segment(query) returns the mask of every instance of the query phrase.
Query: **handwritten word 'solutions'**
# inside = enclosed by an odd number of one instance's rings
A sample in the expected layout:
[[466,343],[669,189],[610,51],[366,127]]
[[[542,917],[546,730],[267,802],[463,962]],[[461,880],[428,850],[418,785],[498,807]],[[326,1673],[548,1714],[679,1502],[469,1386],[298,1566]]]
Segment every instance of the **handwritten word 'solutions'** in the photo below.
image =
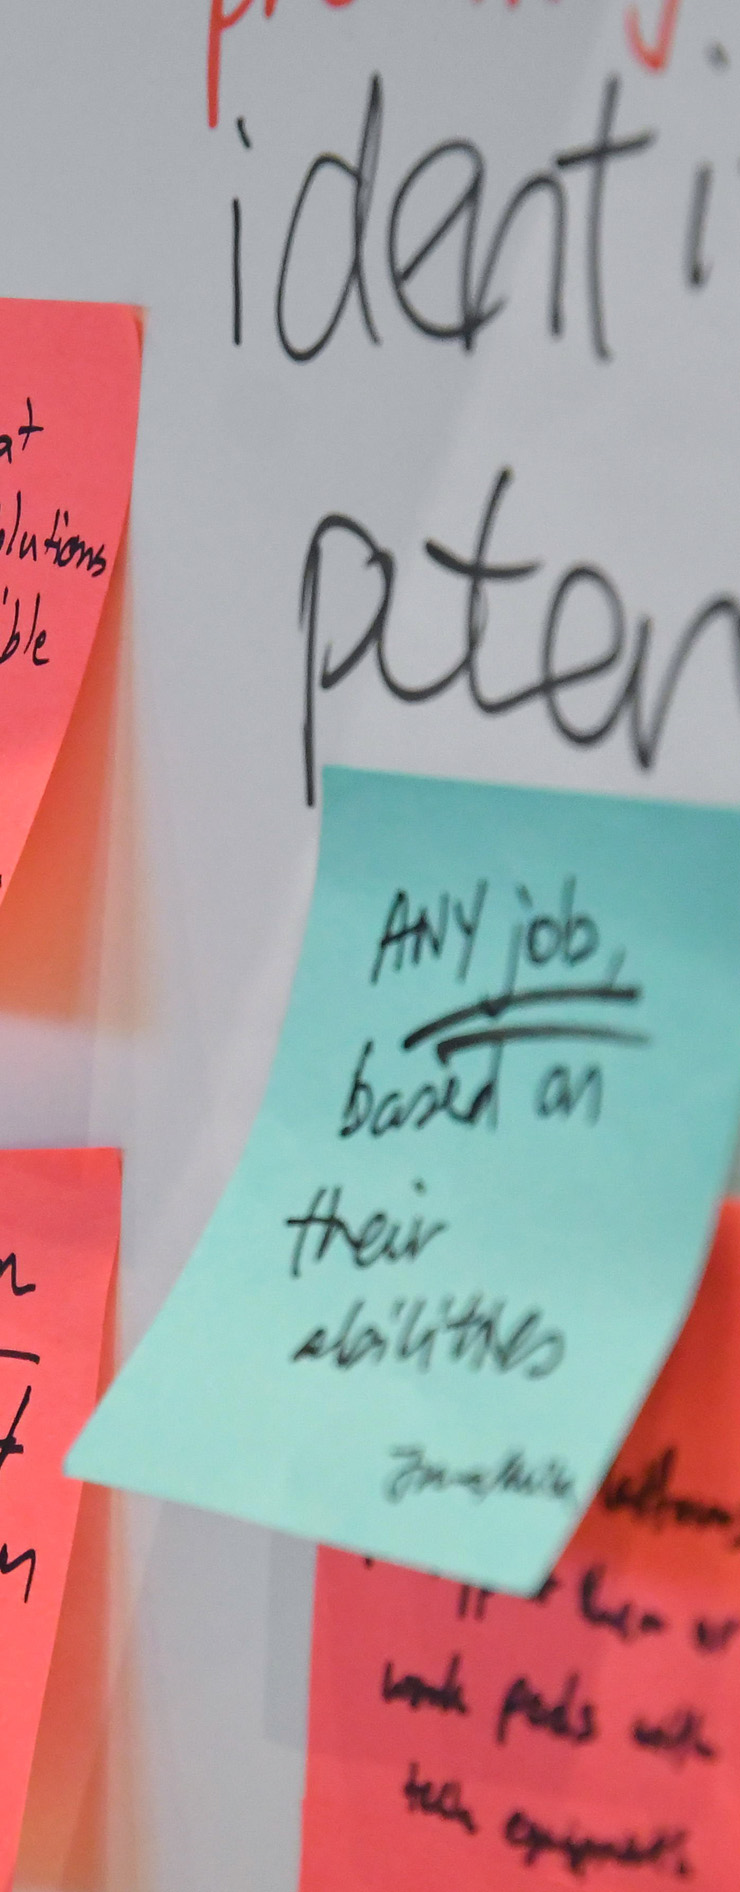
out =
[[[42,655],[49,634],[42,620],[42,598],[43,566],[47,562],[59,569],[84,570],[92,579],[104,575],[108,564],[105,545],[88,543],[73,524],[69,510],[61,503],[55,507],[53,518],[44,523],[27,519],[22,482],[24,464],[22,458],[33,436],[43,434],[44,426],[34,418],[34,402],[29,395],[26,399],[26,415],[14,432],[0,432],[0,471],[4,464],[17,470],[18,485],[10,501],[0,501],[0,666],[17,657],[40,669],[51,661],[51,654]],[[24,615],[21,596],[13,595],[13,561],[31,568],[40,567],[39,588]]]

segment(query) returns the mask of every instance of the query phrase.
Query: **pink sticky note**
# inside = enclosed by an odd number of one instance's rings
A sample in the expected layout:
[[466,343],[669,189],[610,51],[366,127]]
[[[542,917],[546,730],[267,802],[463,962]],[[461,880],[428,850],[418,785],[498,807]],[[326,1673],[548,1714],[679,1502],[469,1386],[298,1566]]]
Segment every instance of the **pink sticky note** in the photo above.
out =
[[320,1551],[317,1581],[301,1892],[519,1892],[594,1885],[601,1892],[682,1883],[702,1892],[737,1892],[740,1839],[740,1203],[724,1206],[707,1273],[688,1324],[596,1501],[538,1601],[514,1599],[329,1550]]
[[105,1304],[118,1244],[120,1217],[121,1165],[117,1150],[0,1152],[0,1615],[4,1629],[0,1641],[0,1892],[10,1892],[34,1747],[79,1506],[81,1485],[62,1476],[62,1456],[96,1403]]
[[0,900],[6,891],[31,826],[65,732],[91,650],[123,530],[132,479],[140,379],[140,340],[133,310],[116,305],[0,300],[0,820]]

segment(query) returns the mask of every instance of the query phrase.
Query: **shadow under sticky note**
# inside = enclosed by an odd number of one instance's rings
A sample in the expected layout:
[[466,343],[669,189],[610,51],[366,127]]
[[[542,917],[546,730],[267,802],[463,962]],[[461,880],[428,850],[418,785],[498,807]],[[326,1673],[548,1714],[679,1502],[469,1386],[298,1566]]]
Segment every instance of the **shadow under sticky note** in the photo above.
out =
[[10,1892],[30,1770],[79,1507],[80,1487],[62,1477],[61,1462],[69,1442],[93,1406],[98,1382],[105,1307],[118,1244],[120,1217],[121,1163],[117,1150],[85,1150],[0,1152],[0,1414],[5,1435],[0,1440],[0,1497],[2,1501],[0,1597],[4,1628],[0,1658],[0,1888]]
[[0,901],[4,897],[43,795],[72,712],[99,623],[128,508],[134,459],[141,361],[140,337],[134,310],[119,305],[0,300],[0,354],[3,362],[0,436]]
[[268,1092],[244,1157],[178,1286],[69,1457],[73,1475],[209,1506],[340,1545],[531,1595],[576,1527],[675,1338],[692,1300],[730,1161],[740,1098],[740,813],[731,811],[514,789],[332,769],[325,771],[320,865],[304,947]]
[[706,1274],[687,1325],[598,1497],[538,1598],[527,1601],[326,1550],[318,1552],[301,1892],[446,1892],[454,1884],[475,1892],[596,1885],[610,1892],[629,1884],[691,1884],[699,1892],[735,1892],[740,1841],[740,1471],[740,1202],[725,1204]]

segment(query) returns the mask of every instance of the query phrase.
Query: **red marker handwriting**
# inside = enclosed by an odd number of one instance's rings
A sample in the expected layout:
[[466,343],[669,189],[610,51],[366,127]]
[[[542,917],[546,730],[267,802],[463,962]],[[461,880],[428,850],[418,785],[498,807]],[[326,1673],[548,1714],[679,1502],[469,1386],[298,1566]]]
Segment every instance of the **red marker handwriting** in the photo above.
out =
[[641,29],[639,12],[637,6],[631,6],[626,17],[626,29],[628,41],[631,50],[638,61],[653,71],[663,70],[669,61],[675,35],[680,5],[680,0],[662,0],[657,37],[653,43],[646,42]]
[[[208,122],[211,129],[218,125],[221,54],[221,38],[224,31],[236,25],[252,4],[252,0],[241,0],[230,13],[224,13],[220,0],[212,0],[209,27],[207,71]],[[266,4],[271,12],[273,0],[266,0]]]
[[[636,4],[629,6],[626,16],[626,33],[632,55],[643,65],[654,71],[660,71],[666,67],[671,56],[681,0],[661,0],[657,37],[652,41],[646,40],[642,32],[640,6]],[[207,68],[208,124],[215,129],[219,120],[222,35],[242,20],[255,0],[238,0],[230,9],[224,5],[224,0],[211,0],[209,22]],[[263,15],[268,18],[275,13],[278,0],[263,0]],[[352,4],[354,0],[324,0],[324,4],[336,9]],[[505,0],[509,7],[519,6],[521,0]]]
[[[229,11],[224,11],[222,0],[211,0],[208,45],[207,76],[208,122],[211,128],[217,127],[219,116],[220,71],[221,63],[221,42],[223,33],[237,24],[253,4],[253,0],[241,0]],[[264,15],[269,18],[275,11],[278,0],[264,0]],[[325,0],[326,4],[336,8],[351,4],[353,0]]]

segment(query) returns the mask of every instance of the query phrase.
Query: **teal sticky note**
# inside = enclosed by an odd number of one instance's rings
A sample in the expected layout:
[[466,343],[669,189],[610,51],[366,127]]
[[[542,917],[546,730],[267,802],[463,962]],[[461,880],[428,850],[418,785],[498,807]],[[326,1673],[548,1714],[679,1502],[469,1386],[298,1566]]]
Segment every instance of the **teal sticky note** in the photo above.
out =
[[71,1452],[67,1470],[80,1478],[191,1502],[397,1561],[528,1594],[540,1584],[587,1505],[684,1320],[701,1268],[731,1155],[740,1099],[740,816],[739,812],[334,769],[325,771],[320,865],[304,947],[266,1097],[242,1161],[173,1294]]

